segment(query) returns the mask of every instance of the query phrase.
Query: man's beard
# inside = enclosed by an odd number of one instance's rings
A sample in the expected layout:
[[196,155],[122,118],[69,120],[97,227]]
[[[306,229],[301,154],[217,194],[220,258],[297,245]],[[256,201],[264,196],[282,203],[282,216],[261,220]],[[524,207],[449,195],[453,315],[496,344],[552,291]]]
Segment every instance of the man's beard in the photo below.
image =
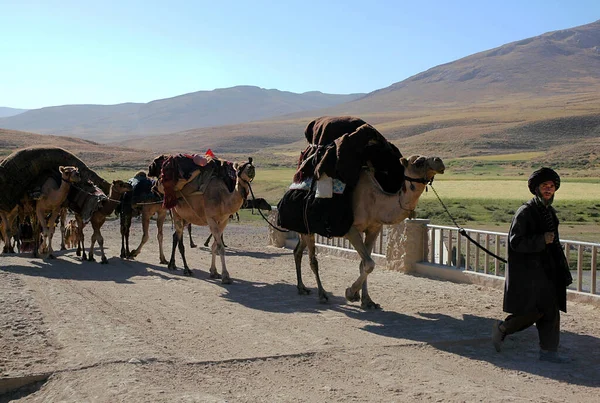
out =
[[539,203],[545,206],[546,207],[548,207],[552,205],[554,199],[554,195],[551,196],[550,199],[546,200],[542,195],[539,189],[537,190],[536,191],[536,197]]

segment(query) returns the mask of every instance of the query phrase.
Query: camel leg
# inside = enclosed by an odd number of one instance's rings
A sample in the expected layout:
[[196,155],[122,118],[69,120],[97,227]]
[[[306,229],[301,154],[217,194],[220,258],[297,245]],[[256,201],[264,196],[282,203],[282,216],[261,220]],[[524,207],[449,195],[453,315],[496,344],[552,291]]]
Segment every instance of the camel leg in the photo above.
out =
[[[373,301],[370,297],[368,291],[368,280],[366,277],[362,285],[361,306],[364,309],[381,309],[381,306]],[[365,238],[365,246],[370,256],[372,252],[376,239],[380,232],[380,228],[378,228],[374,231],[367,230]],[[364,264],[361,260],[361,266]],[[362,267],[359,269],[362,271]]]
[[3,253],[15,253],[11,246],[10,239],[12,236],[11,221],[8,214],[4,212],[0,212],[0,216],[3,225],[2,229],[2,233],[3,239],[5,244],[3,249]]
[[175,253],[178,242],[178,239],[176,231],[173,234],[173,241],[171,255],[170,260],[167,266],[168,270],[177,270],[177,268],[175,264]]
[[59,218],[60,216],[60,221],[61,241],[61,251],[67,249],[65,243],[65,238],[66,224],[65,224],[67,213],[67,209],[65,208],[61,208]]
[[143,234],[139,246],[130,253],[129,258],[133,259],[138,256],[146,242],[148,241],[149,237],[149,229],[150,219],[153,214],[143,209],[142,214],[142,224]]
[[[204,243],[204,246],[207,247],[208,247],[209,243],[212,238],[212,234],[213,233],[209,234],[209,235]],[[227,248],[227,246],[224,242],[224,238],[222,233],[221,238],[224,247]]]
[[166,218],[167,212],[166,210],[160,210],[157,214],[157,238],[159,246],[159,260],[161,264],[167,264],[168,262],[164,254],[163,249],[163,231],[164,223]]
[[53,236],[55,232],[56,226],[56,221],[59,215],[60,211],[60,210],[55,211],[57,212],[53,212],[50,218],[48,232],[48,246],[47,244],[48,252],[48,258],[51,259],[55,259],[55,256],[53,254],[52,242]]
[[314,234],[309,234],[311,235],[306,235],[306,242],[308,249],[308,254],[310,266],[315,276],[317,282],[318,290],[319,302],[324,303],[328,301],[327,294],[322,285],[320,278],[318,266],[318,262],[316,257],[316,253],[315,238]]
[[95,261],[94,252],[94,248],[96,240],[97,242],[98,237],[98,233],[96,228],[94,228],[94,223],[92,222],[93,233],[92,234],[90,241],[90,246],[88,258],[88,261]]
[[22,244],[22,240],[21,242],[22,237],[21,224],[21,220],[20,216],[17,216],[16,227],[16,235],[14,244],[14,249],[19,250],[17,251],[21,252]]
[[207,247],[208,247],[210,241],[212,237],[212,233],[210,234],[209,235],[204,243],[204,246]]
[[[225,258],[225,248],[223,240],[223,232],[227,224],[227,219],[221,223],[216,222],[214,219],[207,219],[208,223],[212,236],[213,234],[212,256],[210,272],[210,278],[221,278],[223,284],[231,284],[232,281],[226,267]],[[219,254],[221,261],[221,275],[219,276],[217,271],[215,262],[217,253]]]
[[37,208],[36,212],[37,220],[41,227],[42,241],[39,246],[38,250],[38,254],[43,255],[47,250],[47,244],[49,233],[48,223],[45,215],[43,211]]
[[[347,288],[345,294],[347,300],[351,302],[359,301],[360,297],[360,293],[359,292],[362,288],[369,274],[373,271],[375,264],[370,255],[370,251],[363,240],[362,235],[354,226],[352,226],[346,236],[361,258],[359,278],[353,283],[351,287]],[[380,308],[380,306],[372,301],[365,301],[363,298],[362,303],[363,308]],[[372,246],[373,239],[371,240],[371,248]]]
[[96,221],[92,221],[93,231],[91,248],[90,249],[90,260],[94,260],[93,255],[94,257],[94,242],[97,241],[101,254],[101,264],[107,264],[108,260],[105,254],[104,247],[104,241],[103,237],[101,233],[101,228],[105,221],[105,216]]
[[175,252],[176,248],[178,248],[182,258],[184,266],[183,274],[189,276],[193,275],[192,271],[189,268],[185,256],[185,248],[183,242],[183,233],[185,224],[181,218],[174,216],[175,230],[173,234],[173,243],[172,247],[171,258],[168,264],[168,269],[172,270],[176,270],[175,261]]
[[85,251],[84,242],[84,226],[82,217],[78,215],[76,215],[76,222],[77,220],[79,234],[78,239],[78,244],[76,254],[77,256],[81,256],[82,261],[86,261],[87,260],[87,256]]
[[42,236],[41,231],[41,226],[37,217],[33,217],[32,230],[33,228],[33,239],[34,239],[32,251],[32,255],[35,259],[39,257],[39,250],[41,243]]
[[101,264],[107,264],[108,262],[108,260],[105,254],[104,247],[104,239],[99,229],[97,239],[99,247],[100,247],[101,255]]
[[311,291],[303,285],[302,277],[301,268],[303,253],[306,247],[307,243],[305,239],[308,236],[300,234],[298,242],[293,252],[295,262],[297,278],[297,284],[298,294],[303,295],[308,295]]
[[190,248],[195,248],[198,246],[193,242],[192,235],[192,225],[190,222],[187,227],[190,241]]
[[128,258],[130,254],[129,247],[129,239],[130,231],[132,216],[128,214],[122,212],[120,216],[120,230],[122,243],[121,248],[120,257],[123,259]]

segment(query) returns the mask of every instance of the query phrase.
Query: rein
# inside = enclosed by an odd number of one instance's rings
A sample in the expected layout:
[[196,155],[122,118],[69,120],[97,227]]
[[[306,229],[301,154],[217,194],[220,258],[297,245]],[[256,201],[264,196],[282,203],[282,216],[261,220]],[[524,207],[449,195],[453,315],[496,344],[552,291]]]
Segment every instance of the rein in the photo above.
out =
[[507,264],[507,261],[501,257],[498,256],[480,244],[469,236],[465,229],[459,226],[456,221],[451,214],[446,206],[441,199],[436,191],[432,185],[431,187],[437,198],[454,224],[457,228],[459,233],[470,241],[485,252],[502,262]]
[[[95,193],[91,193],[78,186],[74,183],[71,183],[71,186],[75,188],[81,192],[90,196],[96,196],[96,194]],[[106,198],[106,200],[114,202],[118,204],[123,203],[119,200],[112,199],[107,195],[106,195],[102,192]],[[66,181],[65,179],[62,180]],[[97,186],[95,185],[94,185],[95,187]]]
[[[257,208],[258,211],[261,216],[271,227],[280,232],[290,232],[290,230],[278,228],[278,227],[274,225],[265,217],[260,208]],[[251,195],[253,200],[256,200],[255,196],[251,187],[250,183],[248,183],[248,186],[250,190]]]

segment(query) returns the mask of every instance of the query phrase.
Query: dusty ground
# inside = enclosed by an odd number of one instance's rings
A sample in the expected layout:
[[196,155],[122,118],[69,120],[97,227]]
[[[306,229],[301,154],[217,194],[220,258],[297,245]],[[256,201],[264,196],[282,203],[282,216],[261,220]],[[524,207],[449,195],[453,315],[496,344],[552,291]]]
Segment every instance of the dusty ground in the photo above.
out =
[[[195,277],[189,278],[158,264],[157,242],[152,239],[136,262],[118,259],[120,244],[116,222],[108,222],[104,231],[110,264],[81,262],[73,250],[58,253],[59,259],[42,261],[25,255],[0,256],[0,385],[29,376],[50,374],[49,378],[24,390],[0,396],[0,402],[18,399],[29,402],[217,402],[296,401],[341,402],[470,401],[597,402],[600,383],[600,308],[571,302],[562,322],[562,350],[575,361],[562,365],[538,362],[537,335],[534,328],[507,339],[503,353],[496,353],[488,340],[493,321],[501,317],[501,291],[473,285],[456,284],[377,269],[369,278],[371,296],[384,310],[368,313],[343,298],[345,288],[358,276],[358,262],[321,254],[320,267],[325,288],[332,294],[328,304],[318,304],[316,295],[301,296],[296,293],[296,278],[291,250],[267,246],[267,229],[231,223],[226,231],[227,265],[235,283],[226,286],[207,277],[210,255],[206,248],[186,249]],[[316,291],[314,278],[307,266],[304,273],[305,284]],[[196,243],[201,244],[208,230],[194,227]],[[134,244],[140,237],[138,221],[133,234]]]

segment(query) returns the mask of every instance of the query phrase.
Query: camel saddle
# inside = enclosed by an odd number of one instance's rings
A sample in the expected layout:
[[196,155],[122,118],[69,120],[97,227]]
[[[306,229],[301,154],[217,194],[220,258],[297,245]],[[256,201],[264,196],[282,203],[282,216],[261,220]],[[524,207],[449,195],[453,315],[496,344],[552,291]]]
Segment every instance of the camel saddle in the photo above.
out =
[[[180,154],[172,156],[160,156],[165,158],[160,167],[160,179],[156,185],[158,192],[164,195],[163,204],[163,208],[171,208],[176,205],[178,196],[188,196],[192,194],[199,194],[203,193],[212,177],[217,177],[225,182],[230,192],[234,191],[237,175],[236,170],[231,162],[219,159],[211,156],[207,165],[201,167],[194,162],[193,155],[185,154]],[[157,158],[154,163],[150,166],[149,173],[156,173],[155,165]]]
[[115,210],[119,214],[133,215],[137,216],[140,214],[144,204],[162,203],[163,197],[154,189],[157,183],[156,179],[148,178],[144,172],[142,172],[128,180],[128,183],[132,185],[132,191],[126,192],[122,194],[121,199]]
[[81,182],[70,187],[66,202],[66,205],[71,212],[80,215],[84,224],[87,224],[90,220],[94,212],[101,209],[104,203],[108,198],[104,192],[100,188],[90,181],[86,182]]

